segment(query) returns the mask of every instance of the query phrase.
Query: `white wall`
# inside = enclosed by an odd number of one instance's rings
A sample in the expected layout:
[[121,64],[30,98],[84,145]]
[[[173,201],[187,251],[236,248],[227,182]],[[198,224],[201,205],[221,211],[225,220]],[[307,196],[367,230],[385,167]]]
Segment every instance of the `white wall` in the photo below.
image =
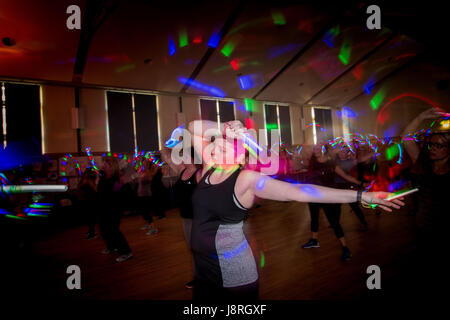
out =
[[42,101],[44,132],[44,144],[46,153],[51,153],[76,152],[77,150],[76,129],[72,129],[72,110],[75,106],[74,88],[68,87],[46,85],[42,85]]
[[107,118],[106,99],[105,90],[97,89],[80,89],[80,112],[79,112],[81,132],[81,142],[83,151],[85,147],[91,147],[92,152],[102,152],[108,150]]

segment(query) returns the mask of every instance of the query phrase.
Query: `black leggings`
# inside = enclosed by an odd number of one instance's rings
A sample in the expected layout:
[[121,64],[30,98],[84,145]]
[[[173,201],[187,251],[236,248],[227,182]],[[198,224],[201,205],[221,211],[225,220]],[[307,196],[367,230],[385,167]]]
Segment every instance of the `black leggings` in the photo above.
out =
[[335,234],[338,239],[342,238],[344,235],[344,233],[339,221],[340,221],[340,217],[341,213],[340,208],[340,204],[330,204],[312,203],[308,203],[309,208],[311,217],[311,232],[318,232],[319,226],[319,208],[323,208],[325,214],[330,225],[333,229]]
[[154,211],[153,207],[154,205],[153,200],[151,196],[145,196],[143,197],[138,197],[137,200],[137,209],[138,213],[142,215],[142,216],[147,222],[149,224],[153,223],[152,211],[153,212]]
[[201,280],[196,277],[193,292],[193,300],[200,301],[214,301],[218,302],[229,301],[255,301],[259,299],[259,281],[254,282],[246,285],[236,287],[226,288],[215,285]]
[[364,214],[362,210],[359,206],[357,202],[353,202],[355,203],[349,203],[350,206],[352,210],[356,215],[360,221],[362,225],[367,225]]
[[122,233],[119,228],[120,226],[121,212],[108,211],[102,214],[100,221],[100,227],[102,236],[106,244],[108,250],[112,250],[117,249],[120,255],[125,254],[131,253],[131,250],[127,241]]

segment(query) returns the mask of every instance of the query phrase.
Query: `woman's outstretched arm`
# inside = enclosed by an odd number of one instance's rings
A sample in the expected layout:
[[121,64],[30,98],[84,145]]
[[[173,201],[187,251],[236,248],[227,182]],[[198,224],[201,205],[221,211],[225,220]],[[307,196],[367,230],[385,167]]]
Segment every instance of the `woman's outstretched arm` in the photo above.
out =
[[[357,202],[357,191],[350,190],[336,189],[321,186],[306,184],[293,184],[274,179],[254,171],[244,170],[239,177],[236,189],[236,195],[239,201],[246,207],[250,207],[255,196],[261,198],[270,200],[327,203],[350,203]],[[364,204],[375,204],[387,211],[392,211],[392,208],[398,209],[405,204],[399,200],[386,201],[382,199],[387,197],[389,193],[381,192],[363,192],[361,196],[361,202]]]

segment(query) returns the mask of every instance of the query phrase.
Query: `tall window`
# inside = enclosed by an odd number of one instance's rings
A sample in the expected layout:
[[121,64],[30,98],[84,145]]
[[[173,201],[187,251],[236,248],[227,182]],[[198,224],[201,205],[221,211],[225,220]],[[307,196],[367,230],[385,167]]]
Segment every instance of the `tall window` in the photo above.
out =
[[317,144],[319,142],[325,142],[329,140],[333,139],[333,133],[332,116],[331,109],[326,107],[313,107],[312,110],[312,116],[313,124],[312,122],[313,130],[314,144]]
[[158,115],[155,95],[150,95],[107,91],[108,122],[110,151],[117,152],[133,152],[136,147],[140,150],[159,150],[158,119]]
[[9,150],[14,153],[17,158],[23,158],[24,162],[28,160],[33,161],[33,157],[40,157],[42,153],[41,128],[41,124],[40,85],[29,85],[9,83],[0,83],[1,89],[1,143],[0,149]]
[[265,104],[265,119],[266,129],[267,141],[269,145],[276,143],[276,141],[271,141],[271,130],[277,130],[282,143],[288,146],[292,145],[292,139],[291,126],[289,106],[282,105],[276,104]]
[[202,120],[206,120],[215,121],[219,123],[222,123],[230,121],[235,120],[234,102],[230,101],[227,101],[215,99],[200,99],[200,112]]

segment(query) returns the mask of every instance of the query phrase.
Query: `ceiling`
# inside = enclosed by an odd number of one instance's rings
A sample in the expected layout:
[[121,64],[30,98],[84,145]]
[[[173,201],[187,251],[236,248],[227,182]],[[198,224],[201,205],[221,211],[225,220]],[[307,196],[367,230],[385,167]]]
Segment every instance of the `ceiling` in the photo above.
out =
[[[367,30],[366,24],[368,4],[357,2],[324,4],[313,1],[302,3],[291,1],[230,1],[164,2],[99,0],[95,2],[74,0],[44,1],[19,0],[11,1],[0,0],[0,38],[10,37],[16,44],[10,47],[0,42],[0,78],[38,79],[52,81],[73,82],[75,73],[79,75],[78,81],[89,85],[110,86],[125,88],[237,98],[252,98],[260,100],[341,106],[420,59],[440,63],[440,67],[447,68],[440,47],[443,42],[434,18],[417,19],[419,13],[431,10],[404,4],[382,4],[382,30]],[[66,29],[66,8],[73,4],[79,5],[84,16],[81,30]],[[418,20],[423,22],[421,29],[416,25]],[[430,54],[430,50],[437,50],[440,54]]]

